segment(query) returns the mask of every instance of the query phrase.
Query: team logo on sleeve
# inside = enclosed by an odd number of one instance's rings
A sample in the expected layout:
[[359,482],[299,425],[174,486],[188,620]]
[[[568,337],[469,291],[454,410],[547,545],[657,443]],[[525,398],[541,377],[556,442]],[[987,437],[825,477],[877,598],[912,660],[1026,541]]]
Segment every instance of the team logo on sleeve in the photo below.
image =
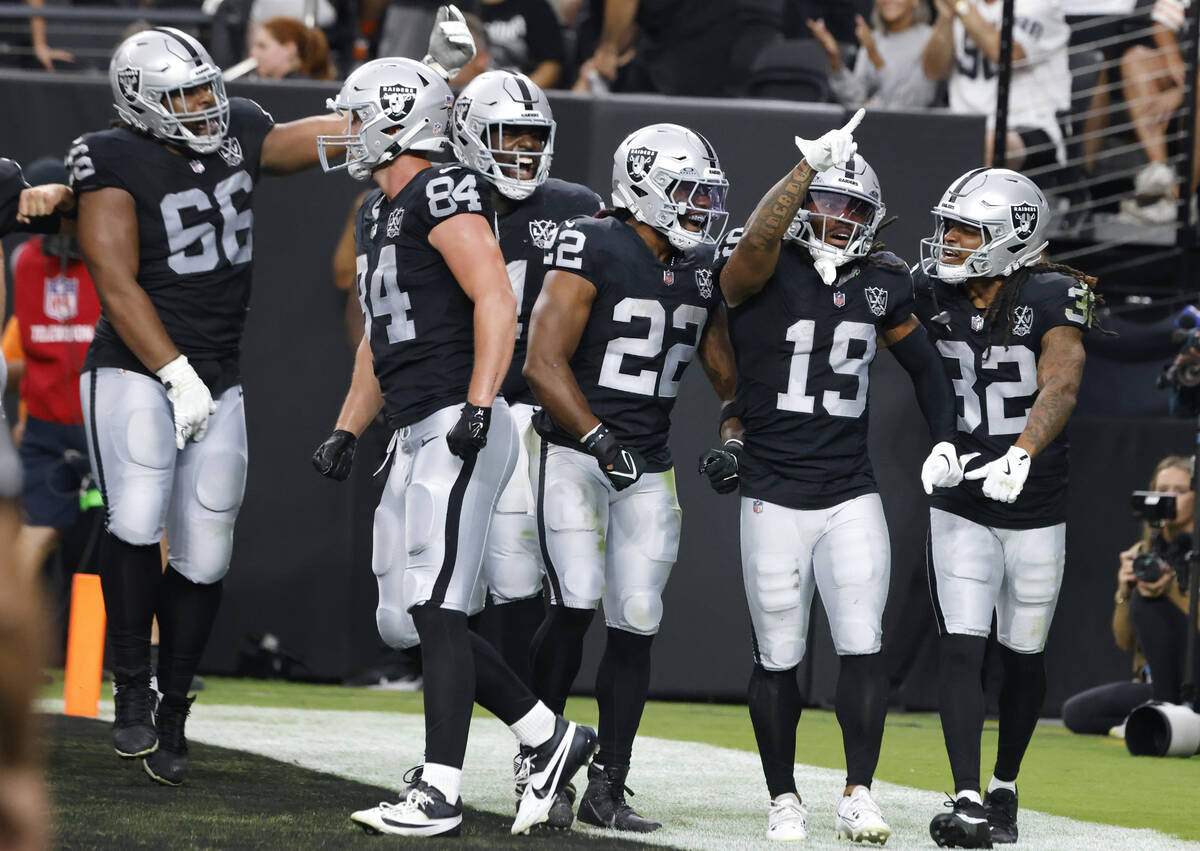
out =
[[1032,236],[1037,227],[1039,216],[1038,208],[1034,205],[1028,204],[1016,204],[1010,206],[1011,221],[1016,235],[1020,240],[1027,240]]
[[627,172],[632,180],[639,181],[645,179],[657,158],[657,151],[644,147],[638,147],[631,150],[627,157]]
[[398,208],[390,212],[386,225],[386,236],[389,238],[395,238],[400,234],[402,219],[405,211],[404,208]]
[[711,297],[713,291],[712,280],[712,273],[710,269],[703,268],[695,270],[695,279],[697,288],[702,298],[707,299]]
[[134,102],[140,89],[141,77],[141,69],[136,67],[126,67],[118,71],[117,76],[118,89],[122,97],[129,102]]
[[1034,312],[1032,307],[1028,305],[1019,305],[1013,311],[1014,323],[1012,333],[1015,336],[1027,336],[1032,332],[1034,316]]
[[528,226],[531,240],[535,247],[544,250],[551,248],[557,233],[558,226],[553,220],[530,220]]
[[886,311],[888,296],[887,290],[881,287],[866,287],[865,294],[869,308],[874,315],[878,317],[884,316]]
[[416,91],[415,87],[399,84],[380,86],[379,99],[388,118],[397,122],[401,121],[409,114],[415,101]]
[[239,140],[234,137],[227,137],[222,143],[217,152],[229,167],[235,167],[241,164],[244,160],[244,155]]
[[75,317],[78,313],[78,280],[60,275],[45,280],[43,309],[47,318],[60,322],[64,322]]

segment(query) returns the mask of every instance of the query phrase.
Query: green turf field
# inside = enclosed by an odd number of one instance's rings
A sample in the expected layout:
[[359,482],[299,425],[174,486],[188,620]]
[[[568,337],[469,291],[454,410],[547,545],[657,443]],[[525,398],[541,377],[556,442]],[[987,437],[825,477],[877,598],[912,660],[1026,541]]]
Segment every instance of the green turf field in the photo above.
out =
[[[1200,821],[1196,809],[1178,798],[1200,789],[1200,760],[1134,758],[1128,755],[1123,742],[1105,738],[1075,736],[1059,726],[1042,725],[1035,734],[1021,776],[1021,806],[1075,819],[1129,827],[1149,827],[1187,839],[1200,840]],[[211,678],[200,696],[201,703],[301,709],[362,710],[420,713],[421,695],[303,684]],[[937,716],[925,714],[895,714],[889,717],[878,774],[880,779],[921,789],[946,792],[951,784]],[[755,752],[753,735],[744,706],[651,702],[647,707],[640,731],[648,736],[709,744]],[[797,761],[834,769],[844,766],[840,733],[833,713],[809,709],[800,722]],[[584,723],[596,723],[595,702],[588,698],[572,698],[567,715]],[[983,739],[985,781],[995,749],[995,723],[988,722]],[[61,685],[47,686],[44,697],[61,697]],[[344,818],[345,806],[334,806],[339,818]]]

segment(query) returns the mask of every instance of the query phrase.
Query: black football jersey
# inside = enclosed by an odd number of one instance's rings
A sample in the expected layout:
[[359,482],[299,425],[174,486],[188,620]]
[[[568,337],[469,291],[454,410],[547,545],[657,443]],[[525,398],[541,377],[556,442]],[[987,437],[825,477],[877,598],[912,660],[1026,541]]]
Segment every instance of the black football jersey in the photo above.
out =
[[442,256],[428,241],[430,231],[442,222],[460,214],[481,214],[491,227],[493,217],[489,186],[482,175],[460,164],[453,163],[422,169],[390,202],[380,189],[367,196],[356,215],[357,283],[373,357],[374,370],[383,392],[387,420],[392,429],[407,426],[446,406],[465,403],[474,363],[474,304],[460,286]]
[[[216,396],[239,381],[238,357],[251,288],[253,248],[253,189],[260,175],[261,147],[274,119],[252,100],[231,97],[228,135],[217,152],[202,156],[170,147],[124,126],[87,134],[73,141],[67,162],[72,188],[80,194],[114,186],[129,193],[135,201],[139,240],[138,283],[146,292],[170,338]],[[118,367],[151,374],[121,339],[108,318],[102,314],[83,369]]]
[[0,238],[13,231],[28,231],[44,233],[56,233],[59,227],[59,214],[36,218],[27,223],[19,223],[16,218],[18,211],[21,191],[29,186],[18,163],[8,158],[0,158]]
[[501,392],[509,403],[535,403],[533,395],[521,374],[525,358],[530,314],[540,292],[545,271],[544,256],[551,247],[559,223],[570,218],[593,215],[603,207],[597,194],[581,185],[550,178],[525,200],[516,203],[507,214],[495,216],[498,236],[518,306],[518,323],[516,347],[509,371],[503,383]]
[[[1069,276],[1051,272],[1031,274],[1021,290],[1015,310],[1012,334],[1005,345],[1007,317],[988,322],[985,309],[976,309],[963,289],[933,277],[919,266],[913,270],[917,301],[915,312],[931,333],[957,397],[959,454],[977,452],[982,456],[970,466],[1003,456],[1024,430],[1029,412],[1038,396],[1037,371],[1043,334],[1058,325],[1088,330],[1094,298],[1091,288]],[[1021,495],[1010,505],[982,496],[982,480],[964,481],[958,487],[936,490],[930,504],[987,526],[1015,529],[1046,527],[1065,521],[1068,466],[1068,441],[1065,428],[1033,461]],[[940,309],[949,316],[949,325],[932,321]]]
[[[613,431],[622,444],[635,448],[645,457],[648,472],[663,472],[673,465],[668,441],[670,418],[683,372],[694,355],[711,312],[721,301],[712,270],[712,255],[696,261],[661,262],[632,227],[613,215],[601,218],[575,219],[561,223],[546,259],[546,268],[568,271],[587,279],[597,289],[590,314],[569,366],[593,413]],[[534,426],[548,441],[579,449],[579,440],[565,431],[544,410],[535,415]]]
[[[875,357],[879,332],[899,325],[912,315],[913,291],[911,276],[902,260],[884,251],[842,269],[835,284],[824,285],[806,248],[785,241],[773,274],[759,293],[729,311],[730,332],[738,369],[738,401],[745,430],[740,476],[742,495],[797,509],[823,509],[877,489],[867,451],[869,366]],[[739,228],[728,235],[718,254],[721,269],[742,234]]]

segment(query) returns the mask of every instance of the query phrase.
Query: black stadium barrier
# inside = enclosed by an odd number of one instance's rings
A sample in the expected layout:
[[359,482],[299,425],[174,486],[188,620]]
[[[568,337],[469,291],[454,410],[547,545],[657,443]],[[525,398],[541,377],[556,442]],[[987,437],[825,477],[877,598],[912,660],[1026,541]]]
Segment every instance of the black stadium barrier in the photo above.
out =
[[[371,521],[381,482],[370,477],[382,454],[381,428],[364,440],[352,480],[341,485],[321,479],[310,467],[309,454],[330,430],[348,381],[351,360],[342,325],[343,297],[331,286],[330,257],[360,184],[315,172],[286,179],[266,178],[259,184],[256,207],[254,291],[242,356],[250,451],[249,478],[221,613],[203,664],[209,672],[233,672],[249,635],[270,632],[302,665],[298,673],[324,679],[340,678],[374,659],[380,644],[374,625],[375,585],[370,569]],[[716,405],[700,369],[691,369],[683,383],[674,418],[673,445],[684,520],[681,554],[667,591],[662,631],[656,643],[652,696],[741,700],[751,667],[750,632],[740,577],[736,498],[715,496],[695,471],[696,459],[714,436]],[[1126,509],[1126,493],[1143,483],[1158,456],[1188,450],[1190,428],[1164,421],[1079,418],[1071,425],[1073,444],[1067,576],[1048,650],[1050,714],[1075,690],[1127,675],[1127,661],[1112,645],[1107,626],[1118,550],[1130,544],[1138,532]],[[551,97],[559,124],[554,174],[608,193],[612,151],[624,134],[645,123],[668,120],[694,127],[713,142],[730,177],[731,228],[744,221],[758,199],[798,158],[792,136],[812,138],[846,119],[840,107],[767,101],[690,100],[637,96],[597,99],[556,92]],[[871,447],[893,541],[892,591],[885,621],[885,647],[896,681],[906,678],[898,699],[915,708],[933,706],[936,670],[930,650],[934,626],[924,574],[927,516],[917,474],[929,441],[906,376],[890,356],[880,355],[871,374]],[[938,112],[923,114],[874,111],[856,134],[860,149],[881,175],[889,211],[900,218],[882,237],[911,263],[930,225],[929,209],[952,178],[976,164],[984,136],[983,119]],[[11,118],[0,130],[0,153],[26,163],[41,155],[63,155],[75,135],[106,126],[113,115],[108,84],[103,78],[11,72],[0,76],[0,109]],[[281,122],[321,111],[333,85],[290,82],[271,84],[234,83],[230,95],[254,97]],[[816,605],[810,653],[801,673],[811,703],[830,703],[838,670],[826,626]],[[598,617],[577,687],[591,690],[602,622]]]

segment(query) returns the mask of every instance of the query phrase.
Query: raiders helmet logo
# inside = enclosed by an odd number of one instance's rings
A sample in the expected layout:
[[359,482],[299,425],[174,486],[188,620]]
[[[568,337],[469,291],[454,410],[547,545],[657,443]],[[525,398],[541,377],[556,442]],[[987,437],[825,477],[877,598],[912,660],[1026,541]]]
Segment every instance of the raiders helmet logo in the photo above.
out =
[[388,238],[396,238],[400,233],[402,218],[405,212],[404,208],[398,208],[390,212],[386,225],[386,234]]
[[886,309],[888,298],[888,294],[887,290],[881,287],[866,287],[865,294],[869,308],[874,315],[878,317],[884,316]]
[[710,269],[700,268],[695,271],[695,279],[698,290],[702,298],[707,299],[711,297],[713,291],[712,280],[712,273]]
[[1012,332],[1014,336],[1028,336],[1032,331],[1034,316],[1034,312],[1032,307],[1028,305],[1019,305],[1013,311],[1014,324]]
[[400,84],[380,86],[379,99],[387,117],[393,121],[400,122],[409,114],[415,101],[416,91],[415,87]]
[[1011,220],[1016,236],[1022,240],[1028,240],[1037,228],[1039,216],[1038,208],[1034,205],[1028,204],[1015,204],[1010,207]]
[[228,137],[222,143],[218,151],[219,154],[228,166],[233,167],[240,165],[244,160],[244,156],[238,139],[233,137]]
[[646,178],[657,157],[657,151],[644,147],[639,147],[631,150],[627,158],[627,172],[632,180],[639,181]]
[[136,100],[140,89],[141,75],[141,69],[134,67],[127,67],[117,71],[117,80],[119,92],[127,101],[132,102]]
[[528,225],[531,240],[535,247],[544,250],[550,249],[554,241],[559,226],[552,220],[531,220]]

